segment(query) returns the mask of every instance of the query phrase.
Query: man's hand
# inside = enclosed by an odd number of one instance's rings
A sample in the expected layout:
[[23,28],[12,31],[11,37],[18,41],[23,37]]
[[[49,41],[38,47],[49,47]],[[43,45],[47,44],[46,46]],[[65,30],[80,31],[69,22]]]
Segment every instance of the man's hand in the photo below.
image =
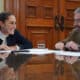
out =
[[69,41],[71,42],[67,42],[65,46],[67,48],[70,50],[79,50],[78,45],[78,44],[73,41]]
[[[55,48],[61,50],[65,49],[64,48],[64,43],[63,42],[59,42],[55,44]],[[55,55],[55,58],[60,61],[64,60],[64,56]]]
[[78,57],[71,57],[67,56],[69,57],[65,57],[65,61],[70,64],[71,64],[75,63],[78,59]]
[[64,48],[64,43],[63,42],[59,42],[55,44],[55,48],[61,50],[65,49]]
[[64,60],[64,56],[55,55],[55,58],[60,61],[63,61]]

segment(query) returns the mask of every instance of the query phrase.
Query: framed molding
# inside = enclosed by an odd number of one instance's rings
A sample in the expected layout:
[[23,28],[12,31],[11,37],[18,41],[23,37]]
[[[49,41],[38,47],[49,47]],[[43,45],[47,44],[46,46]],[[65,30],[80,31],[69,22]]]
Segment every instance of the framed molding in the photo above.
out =
[[31,18],[36,17],[37,17],[37,7],[35,6],[27,6],[26,9],[25,13],[26,11],[25,15],[26,13],[26,17],[33,17]]
[[43,17],[46,18],[53,18],[53,7],[44,7],[43,10]]

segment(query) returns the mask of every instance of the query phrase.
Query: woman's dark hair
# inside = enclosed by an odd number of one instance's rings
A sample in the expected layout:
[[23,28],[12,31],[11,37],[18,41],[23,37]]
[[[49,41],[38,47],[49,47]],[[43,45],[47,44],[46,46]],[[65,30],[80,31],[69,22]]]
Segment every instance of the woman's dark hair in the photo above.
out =
[[10,15],[15,15],[9,12],[1,12],[0,15],[0,21],[5,22],[5,20],[7,20]]

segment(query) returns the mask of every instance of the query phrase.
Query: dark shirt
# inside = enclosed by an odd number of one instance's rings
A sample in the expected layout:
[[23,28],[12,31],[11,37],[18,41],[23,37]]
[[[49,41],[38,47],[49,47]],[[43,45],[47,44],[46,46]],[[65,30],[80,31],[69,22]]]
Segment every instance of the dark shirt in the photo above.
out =
[[[7,45],[10,46],[18,45],[20,48],[21,49],[29,49],[33,47],[31,42],[27,39],[25,39],[16,29],[14,35],[9,35],[6,40],[7,40]],[[6,64],[10,67],[13,67],[15,71],[16,70],[20,67],[21,63],[22,64],[27,61],[29,61],[27,60],[33,56],[30,54],[27,55],[23,54],[18,54],[16,55],[13,53],[9,55],[6,60]]]
[[70,41],[74,41],[76,43],[80,45],[80,28],[79,27],[75,27],[70,33],[68,37],[62,41],[65,43],[66,43]]

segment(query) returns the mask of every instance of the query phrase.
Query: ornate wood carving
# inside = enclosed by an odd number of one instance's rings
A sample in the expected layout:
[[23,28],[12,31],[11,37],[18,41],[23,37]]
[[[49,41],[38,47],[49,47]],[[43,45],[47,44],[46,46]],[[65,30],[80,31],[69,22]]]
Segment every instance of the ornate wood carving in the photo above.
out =
[[65,15],[66,15],[65,19],[66,17],[65,22],[65,26],[68,27],[72,27],[73,29],[74,16],[73,18],[74,14],[74,10],[80,6],[80,1],[78,0],[66,0],[65,3],[65,7],[66,5],[65,10]]
[[32,28],[34,27],[29,28],[31,27],[28,28],[29,32],[28,34],[30,39],[31,40],[32,40],[34,48],[35,46],[37,49],[39,44],[44,44],[44,48],[50,47],[52,45],[47,41],[51,41],[52,38],[51,38],[49,34],[51,34],[52,33],[50,29],[49,28],[45,28],[41,27],[43,28],[40,27],[36,28],[38,27],[34,28],[36,27]]
[[44,14],[43,13],[44,16],[42,17],[47,18],[52,18],[53,20],[53,7],[45,7],[43,8]]
[[31,18],[36,17],[37,17],[37,10],[36,6],[27,6],[25,12],[26,10],[26,15],[25,13],[26,17],[33,17]]
[[71,20],[73,20],[74,13],[74,9],[66,9],[66,19]]

